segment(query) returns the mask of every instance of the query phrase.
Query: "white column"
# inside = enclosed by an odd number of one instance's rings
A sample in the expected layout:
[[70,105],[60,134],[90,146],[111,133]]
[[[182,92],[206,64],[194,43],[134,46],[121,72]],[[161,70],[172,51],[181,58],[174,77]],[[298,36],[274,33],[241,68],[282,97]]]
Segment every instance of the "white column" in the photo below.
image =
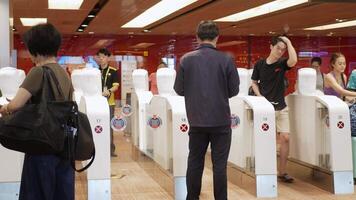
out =
[[0,3],[0,36],[1,40],[0,51],[0,68],[2,67],[6,67],[10,66],[10,17],[10,0],[1,0]]

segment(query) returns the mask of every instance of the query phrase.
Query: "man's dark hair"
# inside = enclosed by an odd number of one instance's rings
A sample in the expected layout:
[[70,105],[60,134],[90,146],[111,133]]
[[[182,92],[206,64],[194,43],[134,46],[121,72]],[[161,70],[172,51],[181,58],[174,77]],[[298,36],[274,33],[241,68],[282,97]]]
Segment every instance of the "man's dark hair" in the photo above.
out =
[[284,42],[280,37],[282,36],[273,36],[271,40],[271,45],[274,46],[279,42],[281,42],[285,44],[286,45],[287,45],[286,42]]
[[316,62],[320,63],[318,64],[321,65],[322,61],[323,60],[319,57],[314,57],[311,59],[311,63]]
[[62,40],[61,35],[58,31],[52,24],[48,23],[46,24],[40,24],[32,27],[31,29],[24,33],[23,38],[23,40],[31,55],[36,56],[40,55],[43,56],[57,56],[57,53],[60,47],[61,43]]
[[110,57],[111,56],[111,52],[107,49],[105,48],[103,48],[99,50],[96,55],[103,54],[106,56]]
[[203,41],[206,40],[212,41],[213,40],[219,35],[219,29],[215,22],[211,21],[213,20],[209,20],[207,21],[201,21],[198,26],[197,29],[196,33],[199,39]]

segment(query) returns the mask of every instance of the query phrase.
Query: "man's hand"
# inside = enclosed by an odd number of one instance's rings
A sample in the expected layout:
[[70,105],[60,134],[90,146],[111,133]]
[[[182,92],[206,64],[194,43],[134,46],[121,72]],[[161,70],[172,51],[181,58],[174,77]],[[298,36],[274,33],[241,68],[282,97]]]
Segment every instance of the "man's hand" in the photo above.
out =
[[9,114],[8,107],[7,109],[8,104],[3,104],[5,105],[0,105],[0,117],[5,115]]
[[287,45],[291,43],[291,42],[288,38],[284,36],[280,36],[279,38],[281,38]]
[[110,95],[110,91],[108,90],[104,90],[102,94],[104,97],[109,97]]

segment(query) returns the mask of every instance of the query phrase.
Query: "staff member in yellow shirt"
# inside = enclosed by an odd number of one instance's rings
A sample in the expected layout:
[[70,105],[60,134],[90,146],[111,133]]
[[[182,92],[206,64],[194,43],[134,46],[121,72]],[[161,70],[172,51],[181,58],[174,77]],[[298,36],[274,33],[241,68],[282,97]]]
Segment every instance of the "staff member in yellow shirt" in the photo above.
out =
[[[117,69],[112,67],[108,65],[109,58],[111,55],[110,51],[109,51],[105,48],[101,49],[97,52],[97,60],[100,67],[101,72],[102,84],[102,95],[108,99],[108,103],[110,108],[110,119],[113,118],[115,109],[115,101],[114,92],[118,90],[119,86],[119,81],[117,71]],[[111,157],[117,157],[117,155],[115,152],[115,145],[113,141],[113,131],[114,130],[110,129],[111,139],[110,138],[111,148]]]

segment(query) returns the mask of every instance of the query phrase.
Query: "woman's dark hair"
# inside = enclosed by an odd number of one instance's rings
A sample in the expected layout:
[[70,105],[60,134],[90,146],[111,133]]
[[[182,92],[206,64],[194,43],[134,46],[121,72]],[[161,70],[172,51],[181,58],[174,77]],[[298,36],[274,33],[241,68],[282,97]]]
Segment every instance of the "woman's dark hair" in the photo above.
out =
[[60,47],[61,43],[62,40],[61,35],[58,31],[52,24],[48,23],[46,24],[42,24],[34,26],[31,29],[24,33],[23,38],[23,40],[31,55],[36,56],[40,55],[43,56],[57,56],[57,53]]
[[103,48],[99,50],[96,55],[103,54],[106,56],[110,57],[111,56],[111,52],[107,49],[105,48]]
[[273,36],[271,39],[271,45],[274,46],[279,42],[281,42],[285,44],[287,46],[286,42],[280,38],[282,36]]
[[199,39],[203,41],[206,40],[212,41],[213,40],[219,35],[219,29],[215,22],[211,21],[213,20],[210,20],[206,21],[201,21],[198,26],[197,29],[197,33],[196,33]]
[[323,60],[319,57],[314,57],[311,59],[311,63],[316,62],[320,63],[318,64],[321,65],[322,61]]
[[331,56],[330,62],[331,68],[333,68],[333,64],[335,64],[337,59],[340,57],[345,57],[342,53],[338,52],[337,53],[333,53]]

